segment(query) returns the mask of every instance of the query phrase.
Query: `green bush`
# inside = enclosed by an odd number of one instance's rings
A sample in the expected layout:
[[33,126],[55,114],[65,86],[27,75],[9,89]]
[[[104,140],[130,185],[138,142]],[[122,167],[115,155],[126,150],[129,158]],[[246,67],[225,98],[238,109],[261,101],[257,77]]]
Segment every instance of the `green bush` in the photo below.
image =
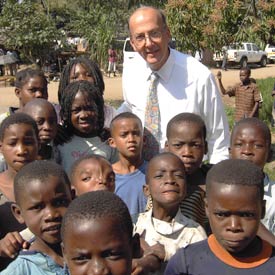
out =
[[260,111],[260,117],[263,121],[269,125],[270,125],[272,116],[272,113],[273,99],[271,95],[272,90],[273,90],[275,79],[275,78],[269,78],[265,79],[261,79],[257,80],[257,84],[262,94],[263,99],[263,103],[261,108]]

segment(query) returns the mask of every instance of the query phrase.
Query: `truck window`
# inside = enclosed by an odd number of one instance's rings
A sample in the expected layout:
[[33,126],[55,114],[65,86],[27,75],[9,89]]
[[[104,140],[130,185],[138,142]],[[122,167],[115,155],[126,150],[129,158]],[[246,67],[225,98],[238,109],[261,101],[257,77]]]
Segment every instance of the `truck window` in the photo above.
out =
[[251,51],[251,45],[249,44],[247,44],[247,50],[250,51]]
[[259,51],[259,48],[255,45],[254,44],[252,45],[253,51]]

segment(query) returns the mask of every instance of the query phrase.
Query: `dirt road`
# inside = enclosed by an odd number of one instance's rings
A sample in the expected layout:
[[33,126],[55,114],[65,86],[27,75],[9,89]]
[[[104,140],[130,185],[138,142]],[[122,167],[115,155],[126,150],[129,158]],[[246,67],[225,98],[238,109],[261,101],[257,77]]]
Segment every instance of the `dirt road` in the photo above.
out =
[[[122,99],[122,84],[121,77],[117,77],[113,78],[104,77],[105,84],[106,86],[104,95],[105,99]],[[0,114],[9,106],[18,106],[18,100],[14,93],[14,87],[0,87]],[[269,77],[275,77],[275,64],[270,64],[264,68],[253,68],[251,76],[256,79],[261,79]],[[230,69],[227,71],[222,72],[223,78],[223,82],[225,87],[234,85],[235,83],[239,82],[239,69]],[[57,98],[58,82],[51,82],[49,85],[49,100],[52,102],[58,102]],[[218,69],[211,69],[212,73],[216,76]]]

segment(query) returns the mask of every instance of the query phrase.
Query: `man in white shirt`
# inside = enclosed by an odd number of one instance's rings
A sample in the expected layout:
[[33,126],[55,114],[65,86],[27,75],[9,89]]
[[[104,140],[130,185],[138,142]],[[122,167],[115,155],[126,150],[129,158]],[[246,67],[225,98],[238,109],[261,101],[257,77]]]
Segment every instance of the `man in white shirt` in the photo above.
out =
[[228,158],[229,136],[229,131],[228,124],[221,99],[216,85],[214,77],[208,69],[194,58],[169,48],[168,44],[171,38],[170,31],[166,23],[165,17],[161,11],[152,7],[143,7],[136,10],[131,16],[129,20],[130,40],[133,47],[139,54],[124,64],[123,75],[123,88],[124,102],[120,108],[119,112],[128,111],[135,113],[144,123],[146,104],[148,95],[150,80],[150,75],[155,71],[159,77],[157,88],[158,102],[160,111],[161,123],[161,138],[159,141],[162,149],[164,147],[166,132],[166,126],[170,119],[179,113],[184,112],[192,112],[201,116],[205,122],[207,128],[208,152],[210,162],[214,164],[224,159]]

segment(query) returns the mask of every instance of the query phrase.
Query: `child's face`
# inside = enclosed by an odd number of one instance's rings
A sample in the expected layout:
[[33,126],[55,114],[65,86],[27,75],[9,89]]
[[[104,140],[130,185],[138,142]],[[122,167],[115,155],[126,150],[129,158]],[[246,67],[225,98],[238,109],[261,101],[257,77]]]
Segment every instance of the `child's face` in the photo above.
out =
[[181,161],[176,156],[170,155],[164,155],[152,161],[149,165],[147,173],[147,177],[148,181],[145,186],[144,190],[146,195],[151,195],[153,202],[153,208],[159,205],[164,206],[177,206],[184,198],[186,194],[186,188],[185,173],[183,165]]
[[249,72],[245,70],[241,70],[240,73],[240,79],[242,83],[245,83],[249,80],[250,76]]
[[13,124],[6,128],[3,139],[0,143],[0,148],[3,155],[8,165],[9,169],[13,170],[17,172],[25,165],[33,161],[37,158],[38,152],[38,140],[34,130],[31,125],[27,124],[19,123],[21,124]]
[[110,145],[118,150],[119,154],[127,158],[131,158],[136,157],[141,155],[143,142],[143,130],[141,125],[137,119],[127,118],[123,119],[118,119],[113,126],[112,136],[109,140]]
[[103,159],[86,159],[81,161],[76,169],[72,179],[72,184],[75,188],[77,196],[91,191],[104,190],[114,192],[115,186],[115,175],[113,171],[112,167],[109,162]]
[[261,128],[256,125],[251,124],[249,125],[244,125],[236,130],[231,138],[231,143],[229,151],[231,159],[243,159],[248,160],[260,167],[263,168],[268,159],[270,152],[270,147],[263,132]]
[[48,144],[55,138],[57,131],[57,118],[55,110],[48,105],[44,104],[46,105],[40,106],[36,106],[27,112],[36,122],[39,132],[39,140],[41,144]]
[[73,221],[68,226],[63,241],[63,253],[65,261],[69,268],[70,274],[84,275],[89,274],[127,275],[131,275],[131,265],[133,249],[133,239],[117,224],[116,220],[110,217],[105,217],[103,218],[96,218],[92,220],[74,223]]
[[84,136],[91,135],[97,131],[97,127],[98,113],[96,104],[94,102],[88,101],[87,96],[86,94],[82,92],[78,92],[76,95],[71,108],[71,122],[73,126],[75,134],[80,136]]
[[245,256],[245,250],[256,237],[261,218],[263,218],[264,212],[264,203],[261,199],[256,186],[235,185],[215,183],[214,181],[211,185],[206,202],[206,211],[212,231],[217,240],[224,249],[233,254],[243,252]]
[[43,98],[47,100],[48,98],[48,94],[47,87],[43,79],[39,76],[35,76],[30,78],[29,79],[22,87],[23,88],[16,88],[15,91],[16,95],[19,99],[21,105],[23,106],[30,101],[35,98]]
[[167,151],[171,152],[177,155],[181,159],[184,164],[186,173],[191,174],[195,172],[201,165],[203,158],[204,154],[207,153],[207,146],[206,142],[204,138],[203,131],[196,123],[188,122],[184,122],[174,126],[171,130],[170,136],[166,143],[166,147]]
[[61,242],[60,231],[62,218],[71,200],[71,191],[69,185],[65,183],[65,179],[55,176],[50,176],[44,181],[36,179],[32,180],[28,185],[28,190],[24,190],[21,195],[16,217],[17,216],[19,222],[25,222],[27,226],[36,237],[38,239],[49,244],[56,244]]
[[94,79],[91,73],[90,74],[85,66],[85,65],[79,63],[75,65],[74,65],[71,70],[70,75],[69,83],[71,83],[77,81],[84,80],[88,81],[92,83],[94,83]]

